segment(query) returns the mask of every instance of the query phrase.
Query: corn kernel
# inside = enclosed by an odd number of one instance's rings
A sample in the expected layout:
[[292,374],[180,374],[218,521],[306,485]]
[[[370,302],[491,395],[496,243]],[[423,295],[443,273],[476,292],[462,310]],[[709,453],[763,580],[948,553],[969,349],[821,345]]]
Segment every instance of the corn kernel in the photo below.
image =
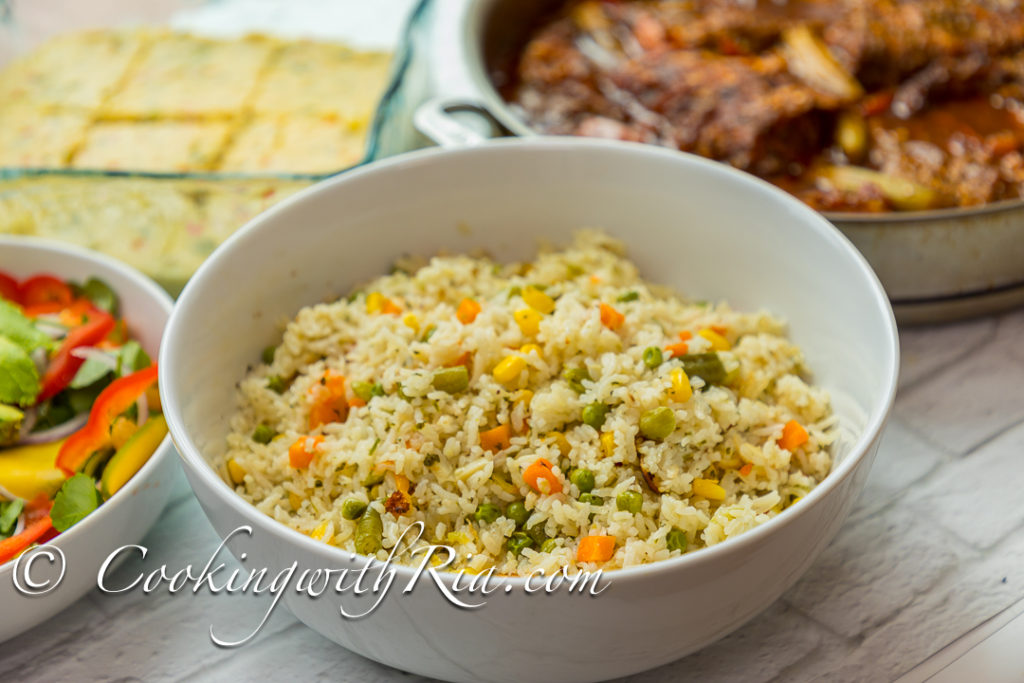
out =
[[612,457],[615,449],[615,437],[613,432],[605,432],[601,434],[600,439],[601,446],[604,453],[605,457]]
[[402,319],[403,324],[411,329],[415,332],[419,332],[420,324],[418,318],[415,314],[411,313],[407,313]]
[[555,301],[545,293],[535,287],[527,286],[521,295],[525,303],[533,309],[543,314],[549,314],[555,309]]
[[288,498],[289,496],[289,501],[293,509],[297,511],[301,507],[302,503],[302,498],[297,494],[289,491]]
[[381,293],[375,291],[367,295],[366,300],[366,312],[370,314],[379,313],[383,306],[385,299]]
[[542,315],[536,311],[528,308],[518,310],[514,312],[514,318],[522,333],[529,336],[535,336],[539,331],[539,326],[542,319]]
[[333,533],[330,533],[329,526],[329,522],[323,522],[310,533],[310,537],[315,540],[321,541],[328,544],[333,538]]
[[571,445],[563,433],[559,432],[552,432],[549,436],[558,449],[561,456],[565,457],[569,455],[571,451]]
[[692,396],[692,389],[689,379],[684,370],[680,368],[676,368],[671,371],[670,376],[671,386],[670,395],[673,400],[682,403],[688,401]]
[[235,461],[236,460],[232,458],[227,461],[227,467],[230,479],[234,484],[239,485],[243,483],[246,472],[244,468]]
[[520,353],[527,355],[532,353],[536,353],[539,358],[543,358],[542,350],[539,345],[531,343],[523,345],[520,349]]
[[522,403],[528,404],[533,398],[534,392],[530,390],[524,389],[516,392],[513,396],[513,403],[517,404]]
[[526,361],[518,355],[509,355],[504,359],[494,368],[493,375],[496,380],[502,383],[508,383],[514,381],[526,367]]
[[726,493],[724,489],[715,481],[706,479],[695,479],[692,486],[694,493],[710,500],[721,501],[725,499]]
[[726,338],[711,328],[705,328],[698,331],[698,335],[710,342],[711,348],[715,351],[727,351],[731,349],[731,345]]

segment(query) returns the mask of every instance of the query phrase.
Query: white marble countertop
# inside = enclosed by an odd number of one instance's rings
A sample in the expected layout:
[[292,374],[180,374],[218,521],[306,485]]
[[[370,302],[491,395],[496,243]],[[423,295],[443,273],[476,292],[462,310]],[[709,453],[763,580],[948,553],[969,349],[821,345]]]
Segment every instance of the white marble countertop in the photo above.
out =
[[[895,680],[976,627],[1024,600],[1024,465],[1024,311],[944,327],[907,329],[901,333],[903,364],[896,407],[864,494],[839,536],[799,583],[757,619],[713,646],[670,665],[628,679],[637,682],[675,681],[683,671],[703,681]],[[278,679],[302,680],[405,681],[413,677],[357,656],[329,642],[279,608],[255,640],[237,650],[220,650],[209,641],[209,629],[247,628],[258,621],[267,607],[261,597],[131,593],[115,596],[92,592],[65,612],[1,647],[0,680],[40,681],[121,680],[200,681]],[[162,519],[142,543],[151,550],[147,560],[132,559],[117,571],[114,581],[166,564],[179,568],[190,562],[204,564],[220,543],[183,480]]]
[[[939,653],[952,660],[950,644],[1024,606],[1024,463],[1024,309],[1005,315],[941,327],[901,330],[903,363],[896,406],[867,487],[842,532],[799,583],[754,621],[711,647],[665,667],[632,677],[630,681],[674,681],[686,674],[703,681],[895,680],[920,681],[946,664],[914,669]],[[206,681],[258,679],[384,681],[416,678],[357,656],[329,642],[279,608],[254,641],[237,650],[222,650],[210,643],[209,628],[242,630],[258,622],[267,607],[263,599],[245,595],[142,594],[104,595],[95,590],[62,614],[0,647],[0,680],[37,681],[123,680]],[[172,567],[205,563],[220,542],[182,478],[161,520],[142,543],[151,550],[145,561],[132,558],[114,575],[127,578],[165,563]],[[439,0],[448,9],[458,0]]]

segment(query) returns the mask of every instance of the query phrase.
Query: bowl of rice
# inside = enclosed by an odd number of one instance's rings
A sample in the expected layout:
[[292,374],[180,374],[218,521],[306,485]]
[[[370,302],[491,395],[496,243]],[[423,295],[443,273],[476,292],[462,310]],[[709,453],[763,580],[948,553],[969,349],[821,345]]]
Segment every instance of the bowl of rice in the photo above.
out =
[[162,399],[188,478],[213,525],[248,568],[304,578],[280,592],[284,602],[307,625],[349,649],[400,669],[450,680],[601,680],[651,668],[705,646],[758,614],[795,581],[836,533],[864,482],[895,392],[899,348],[890,306],[872,271],[838,231],[802,204],[752,177],[694,157],[639,145],[589,140],[502,141],[475,148],[412,153],[322,183],[256,219],[216,252],[185,289],[170,322],[160,358]]

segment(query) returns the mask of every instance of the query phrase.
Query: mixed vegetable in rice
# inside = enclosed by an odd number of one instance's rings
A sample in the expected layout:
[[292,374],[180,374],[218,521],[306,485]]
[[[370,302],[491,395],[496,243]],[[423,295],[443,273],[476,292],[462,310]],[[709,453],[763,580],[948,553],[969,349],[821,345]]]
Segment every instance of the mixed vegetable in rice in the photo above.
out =
[[139,343],[131,338],[125,321],[118,316],[118,296],[105,282],[93,277],[78,285],[47,274],[35,275],[20,281],[0,271],[0,565],[69,529],[117,492],[151,456],[167,433],[156,388],[157,369]]
[[436,257],[418,268],[406,263],[340,301],[304,307],[240,385],[237,412],[219,465],[238,493],[268,515],[327,544],[383,559],[394,549],[397,561],[415,564],[422,560],[400,541],[406,527],[421,521],[424,543],[447,545],[457,554],[447,568],[524,575],[537,569],[618,568],[666,559],[724,541],[766,521],[798,501],[829,473],[835,423],[825,391],[808,385],[800,350],[784,337],[784,324],[765,313],[737,313],[724,304],[690,303],[662,287],[641,280],[617,241],[587,230],[567,250],[542,252],[534,262],[505,265],[477,257]]

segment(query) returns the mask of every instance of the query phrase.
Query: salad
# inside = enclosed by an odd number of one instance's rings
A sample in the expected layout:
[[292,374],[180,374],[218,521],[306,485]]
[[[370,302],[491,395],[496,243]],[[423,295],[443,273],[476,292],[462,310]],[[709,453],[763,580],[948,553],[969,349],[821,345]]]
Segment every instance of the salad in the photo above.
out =
[[153,454],[167,433],[157,390],[157,366],[130,335],[125,321],[119,317],[118,295],[101,279],[91,278],[80,284],[42,273],[20,281],[0,271],[0,564],[10,561],[37,544],[44,543],[78,523],[123,487]]

